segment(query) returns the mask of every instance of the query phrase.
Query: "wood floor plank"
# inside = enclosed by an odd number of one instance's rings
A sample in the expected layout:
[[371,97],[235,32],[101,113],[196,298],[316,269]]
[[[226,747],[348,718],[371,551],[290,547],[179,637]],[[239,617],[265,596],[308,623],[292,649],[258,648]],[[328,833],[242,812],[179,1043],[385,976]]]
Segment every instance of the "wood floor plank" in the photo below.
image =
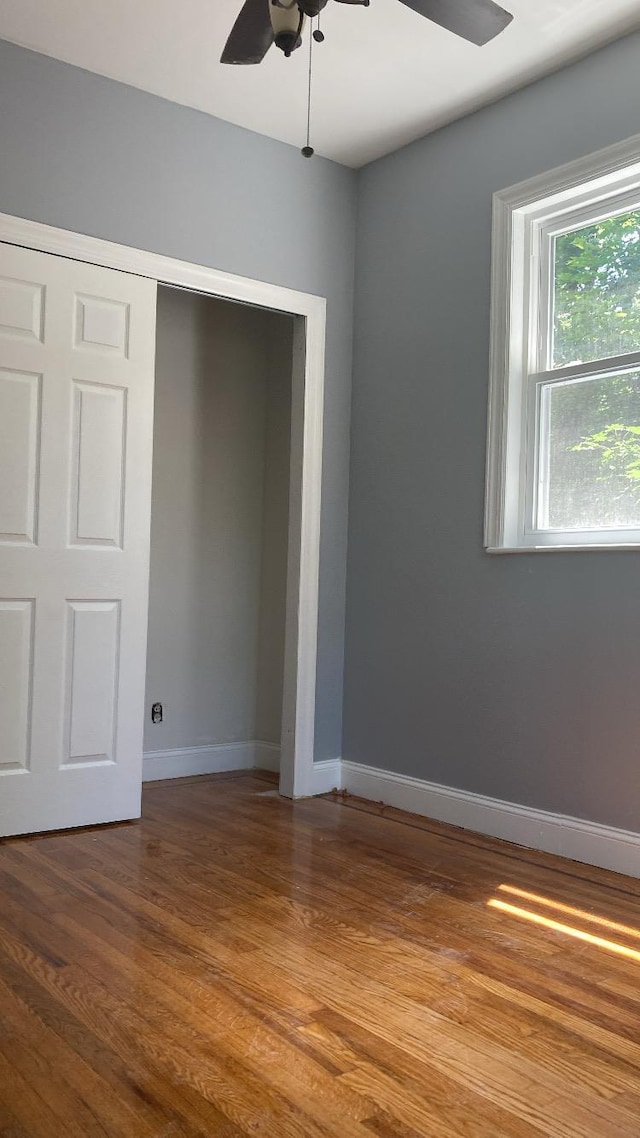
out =
[[25,1010],[20,1012],[23,1020],[33,1019],[39,1029],[52,1032],[57,1052],[57,1062],[67,1072],[73,1071],[73,1076],[94,1102],[91,1077],[84,1072],[87,1065],[109,1087],[118,1104],[115,1111],[109,1110],[106,1116],[111,1120],[123,1109],[128,1110],[135,1119],[135,1129],[128,1122],[125,1133],[160,1135],[165,1132],[171,1136],[186,1133],[179,1124],[179,1117],[164,1097],[165,1083],[154,1084],[154,1075],[138,1061],[124,1061],[119,1053],[100,1040],[57,999],[49,995],[41,985],[33,981],[7,958],[0,959],[2,974],[6,979],[5,991],[10,984],[10,999],[2,1000],[2,1008],[8,1021],[11,1002],[17,1000]]
[[[0,985],[3,1013],[11,1027],[12,1038],[11,1047],[7,1054],[11,1062],[15,1063],[15,1046],[30,1048],[37,1058],[28,1067],[47,1064],[40,1081],[45,1097],[53,1086],[64,1086],[66,1097],[71,1092],[77,1096],[77,1105],[70,1113],[75,1116],[89,1103],[96,1117],[101,1120],[98,1132],[125,1137],[135,1129],[141,1138],[151,1138],[154,1131],[129,1103],[126,1085],[119,1083],[113,1086],[82,1056],[73,1051],[60,1033],[56,1033],[35,1017],[30,1010],[7,985],[0,980]],[[66,1116],[66,1098],[62,1104],[62,1118]]]
[[28,1138],[28,1133],[19,1123],[15,1115],[4,1106],[0,1105],[0,1134],[1,1138]]
[[145,786],[143,821],[0,842],[0,1138],[392,1138],[640,1138],[640,956],[640,882],[336,795],[294,804],[273,794],[273,776],[239,773]]
[[[9,1060],[2,1050],[0,1052],[0,1085],[3,1102],[13,1114],[27,1133],[35,1138],[62,1138],[67,1131],[65,1125],[31,1085],[25,1079],[19,1067]],[[73,1123],[73,1115],[68,1120],[70,1131],[74,1136],[79,1134]]]

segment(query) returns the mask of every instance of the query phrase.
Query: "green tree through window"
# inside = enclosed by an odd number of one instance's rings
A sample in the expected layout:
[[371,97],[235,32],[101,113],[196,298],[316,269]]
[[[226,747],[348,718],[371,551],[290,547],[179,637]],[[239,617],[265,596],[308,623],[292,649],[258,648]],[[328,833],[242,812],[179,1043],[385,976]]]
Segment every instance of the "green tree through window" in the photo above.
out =
[[[548,524],[553,527],[640,525],[640,371],[605,377],[560,384],[550,388],[550,427]],[[562,235],[555,240],[552,364],[554,368],[640,351],[640,210],[634,210]]]

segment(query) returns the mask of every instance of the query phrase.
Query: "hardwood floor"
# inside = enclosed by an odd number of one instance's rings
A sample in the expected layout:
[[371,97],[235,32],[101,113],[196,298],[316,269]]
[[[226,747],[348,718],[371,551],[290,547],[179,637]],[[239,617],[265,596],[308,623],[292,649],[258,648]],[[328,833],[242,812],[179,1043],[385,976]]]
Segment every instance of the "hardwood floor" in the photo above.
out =
[[526,851],[351,799],[328,798],[292,804],[278,797],[269,777],[250,774],[147,785],[143,822],[0,843],[0,1135],[9,1138],[242,1136],[368,1138],[640,1138],[640,881]]

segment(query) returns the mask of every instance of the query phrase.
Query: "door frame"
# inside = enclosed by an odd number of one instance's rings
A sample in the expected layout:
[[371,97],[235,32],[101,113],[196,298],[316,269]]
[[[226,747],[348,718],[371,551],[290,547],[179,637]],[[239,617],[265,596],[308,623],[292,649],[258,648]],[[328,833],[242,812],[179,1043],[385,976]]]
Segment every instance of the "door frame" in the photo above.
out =
[[290,798],[305,797],[318,792],[314,778],[314,757],[319,574],[325,354],[326,298],[267,283],[6,214],[0,213],[0,241],[156,280],[160,284],[172,285],[218,298],[294,315],[289,526],[282,728],[280,756],[280,794]]

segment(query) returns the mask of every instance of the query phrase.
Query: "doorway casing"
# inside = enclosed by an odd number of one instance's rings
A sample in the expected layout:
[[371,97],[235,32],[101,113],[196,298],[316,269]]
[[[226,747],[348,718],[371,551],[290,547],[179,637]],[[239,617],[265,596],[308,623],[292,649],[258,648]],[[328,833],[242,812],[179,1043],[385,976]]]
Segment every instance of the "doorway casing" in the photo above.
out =
[[314,757],[319,569],[323,430],[326,299],[187,262],[0,213],[0,241],[152,279],[158,282],[248,305],[295,316],[293,348],[290,483],[283,706],[280,764],[280,794],[292,798],[310,796],[320,789],[314,778]]

